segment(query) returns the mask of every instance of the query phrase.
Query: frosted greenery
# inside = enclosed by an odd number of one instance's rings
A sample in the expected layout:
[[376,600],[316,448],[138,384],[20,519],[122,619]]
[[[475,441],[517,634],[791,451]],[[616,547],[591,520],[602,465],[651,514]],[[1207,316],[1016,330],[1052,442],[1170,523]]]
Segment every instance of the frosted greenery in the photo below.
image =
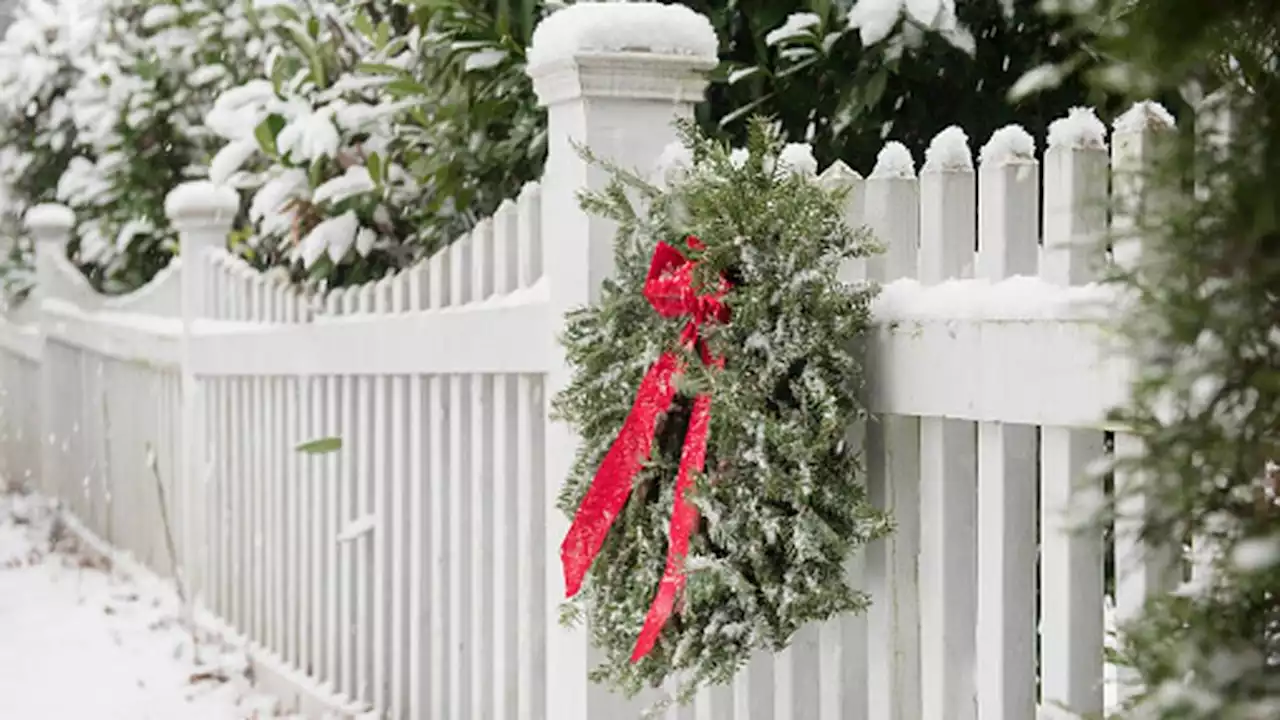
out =
[[[665,190],[612,167],[613,181],[602,191],[583,196],[584,209],[618,222],[615,278],[604,285],[598,305],[571,313],[563,342],[576,376],[555,402],[557,412],[580,431],[583,446],[560,498],[561,509],[572,515],[629,410],[643,374],[664,349],[676,348],[684,320],[663,320],[641,295],[651,253],[659,240],[683,247],[685,235],[695,234],[707,248],[692,255],[705,283],[723,273],[735,286],[726,298],[732,314],[728,325],[703,325],[711,353],[727,357],[724,371],[709,371],[692,355],[674,406],[659,426],[653,457],[637,476],[630,499],[613,526],[579,596],[564,607],[567,621],[585,620],[605,659],[592,676],[630,694],[679,679],[679,700],[687,700],[699,686],[729,681],[757,649],[783,649],[802,625],[867,608],[869,597],[846,582],[846,562],[857,547],[890,531],[890,520],[867,501],[862,458],[849,430],[868,417],[858,395],[865,377],[853,342],[868,329],[872,286],[839,282],[836,272],[845,260],[873,253],[873,240],[843,222],[840,195],[820,188],[811,175],[778,162],[783,143],[762,121],[753,122],[746,157],[683,128],[692,165],[669,175]],[[713,413],[705,475],[697,479],[694,501],[702,516],[687,562],[688,587],[653,651],[634,665],[629,658],[664,567],[675,478],[692,396],[702,387],[711,392]]]
[[1138,369],[1132,400],[1113,420],[1138,438],[1146,451],[1118,458],[1115,493],[1098,519],[1100,525],[1135,523],[1150,546],[1180,548],[1192,538],[1200,571],[1174,592],[1150,598],[1139,617],[1120,626],[1117,659],[1136,679],[1114,717],[1136,720],[1249,720],[1280,717],[1280,467],[1280,254],[1280,31],[1280,4],[1259,0],[1215,4],[1188,0],[1108,0],[1085,9],[1077,22],[1100,31],[1100,47],[1110,64],[1096,80],[1117,86],[1137,99],[1176,89],[1187,104],[1174,108],[1181,132],[1165,134],[1142,178],[1150,192],[1144,204],[1121,206],[1139,219],[1131,231],[1115,228],[1112,244],[1135,240],[1142,245],[1138,262],[1112,278],[1132,301],[1120,325]]

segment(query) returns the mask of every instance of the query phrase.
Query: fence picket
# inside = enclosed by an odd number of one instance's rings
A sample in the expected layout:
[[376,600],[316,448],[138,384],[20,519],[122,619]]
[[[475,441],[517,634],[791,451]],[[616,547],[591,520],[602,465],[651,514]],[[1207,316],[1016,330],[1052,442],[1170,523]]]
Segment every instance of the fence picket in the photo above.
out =
[[[467,375],[456,374],[449,376],[449,469],[446,476],[449,487],[449,578],[447,584],[450,593],[449,650],[445,661],[449,674],[448,698],[450,705],[447,717],[471,717],[473,713],[470,691],[472,667],[471,657],[475,650],[471,630],[474,597],[471,593],[469,568],[473,566],[472,548],[470,540],[471,500],[468,490],[471,474],[471,454],[466,433],[471,426],[471,413],[474,407],[469,401],[469,379]],[[450,247],[450,305],[459,306],[472,297],[472,235],[458,241]]]
[[[1088,476],[1087,466],[1104,455],[1104,435],[1100,431],[1044,426],[1041,438],[1040,664],[1041,706],[1058,708],[1087,717],[1104,713],[1103,670],[1104,630],[1103,592],[1104,588],[1103,538],[1075,531],[1071,510],[1082,501],[1091,505],[1092,499],[1079,497],[1081,492],[1102,496],[1102,478]],[[1039,277],[1060,286],[1082,285],[1094,278],[1100,241],[1107,224],[1105,198],[1108,164],[1104,128],[1094,118],[1096,138],[1068,137],[1069,119],[1059,119],[1051,125],[1050,146],[1045,153],[1043,251]]]
[[[545,712],[545,623],[546,611],[544,529],[541,520],[545,503],[545,486],[542,423],[545,413],[541,401],[541,379],[528,375],[519,375],[516,388],[517,444],[516,450],[516,531],[518,552],[516,590],[518,612],[515,623],[521,630],[517,636],[516,661],[516,704],[523,718],[542,720]],[[516,217],[517,285],[522,288],[530,287],[541,278],[541,191],[535,182],[523,187],[517,202]]]
[[[449,476],[452,460],[448,454],[452,445],[450,438],[453,425],[451,414],[452,379],[432,374],[428,379],[429,468],[427,475],[428,490],[430,563],[427,575],[429,585],[428,610],[429,655],[428,660],[430,708],[432,717],[449,717],[452,710],[450,691],[452,685],[449,670],[452,624],[454,616],[451,593],[447,591],[447,582],[453,575],[449,553],[452,545],[450,515],[453,494]],[[428,262],[427,295],[428,308],[435,310],[447,305],[452,295],[452,272],[453,250],[437,252]]]
[[[385,714],[390,707],[389,698],[390,614],[390,541],[394,532],[392,512],[390,504],[392,487],[388,469],[390,429],[389,383],[387,377],[379,375],[371,379],[372,395],[369,420],[371,460],[371,474],[372,511],[376,519],[372,540],[373,556],[372,595],[372,701],[376,709]],[[384,278],[373,285],[373,312],[383,316],[390,312],[392,278]]]
[[[380,537],[386,529],[379,526],[377,495],[379,484],[377,475],[375,414],[377,410],[376,391],[382,387],[371,376],[361,375],[355,378],[357,412],[354,429],[357,466],[355,477],[358,527],[357,549],[357,616],[356,620],[357,682],[356,697],[381,709],[377,702],[381,696],[376,684],[381,678],[376,677],[375,659],[379,612],[376,603],[381,597],[379,592],[375,598],[375,586],[380,580],[375,573],[380,569],[376,556]],[[367,315],[375,311],[377,287],[367,284],[357,288],[358,314]]]
[[[430,696],[429,634],[429,609],[431,589],[428,583],[430,559],[434,548],[428,545],[429,501],[429,484],[432,480],[427,469],[427,447],[430,435],[427,413],[430,401],[428,380],[418,373],[408,378],[408,407],[405,432],[398,441],[408,454],[407,463],[397,482],[408,485],[405,518],[407,525],[407,547],[401,547],[407,567],[404,571],[407,581],[407,607],[403,635],[407,637],[407,660],[402,669],[407,714],[426,715]],[[411,310],[419,311],[427,307],[426,272],[430,262],[421,262],[410,270],[407,304]]]
[[[921,523],[920,572],[920,618],[922,711],[924,717],[975,720],[975,638],[973,634],[976,608],[976,434],[973,422],[930,417],[920,421],[921,447],[920,502]],[[955,128],[947,128],[932,141],[920,181],[921,213],[920,280],[927,284],[972,276],[975,244],[975,181],[967,139]]]
[[[469,378],[470,398],[470,424],[465,429],[470,460],[469,482],[470,510],[467,521],[473,571],[469,573],[471,601],[468,607],[470,638],[470,712],[479,717],[491,717],[493,712],[491,684],[487,673],[493,661],[492,609],[493,599],[493,549],[490,541],[493,518],[493,447],[492,428],[494,376],[473,373]],[[472,234],[471,283],[467,300],[480,303],[490,297],[494,290],[494,226],[487,220],[477,225]]]
[[312,378],[289,378],[289,391],[282,411],[286,414],[287,430],[278,447],[280,452],[288,457],[282,485],[287,499],[284,527],[286,541],[283,550],[286,565],[283,569],[288,587],[281,610],[288,633],[288,648],[293,658],[293,666],[304,671],[311,667],[312,624],[315,613],[315,597],[310,591],[311,570],[310,555],[319,549],[308,541],[308,521],[314,514],[312,459],[300,455],[296,448],[299,443],[311,438],[313,411],[311,397],[314,382]]
[[298,510],[296,500],[285,485],[292,480],[284,473],[285,416],[283,379],[278,377],[265,378],[266,391],[264,399],[266,409],[264,478],[268,484],[268,501],[265,531],[267,546],[265,570],[267,579],[266,588],[268,595],[269,647],[278,652],[285,661],[296,665],[298,661],[297,649],[296,612],[286,614],[286,607],[297,608],[296,582],[297,572],[296,563],[288,562],[286,555],[290,546],[289,537],[295,530]]
[[[919,494],[920,456],[920,420],[913,417],[882,415],[868,424],[864,435],[870,501],[893,515],[897,526],[893,534],[868,546],[866,554],[866,589],[875,600],[868,611],[867,666],[868,716],[870,720],[920,720],[920,648],[916,619],[918,611],[918,580],[916,565],[920,539]],[[911,156],[902,144],[890,143],[879,153],[875,167],[865,183],[865,217],[867,225],[884,247],[884,253],[867,261],[868,278],[883,283],[917,276],[920,225],[919,189]]]
[[[324,458],[322,478],[325,507],[324,520],[319,524],[320,534],[315,540],[317,553],[323,555],[324,571],[324,606],[323,639],[325,666],[320,676],[327,690],[338,692],[341,687],[341,600],[342,592],[338,535],[342,529],[342,506],[340,502],[342,478],[342,457],[350,451],[349,440],[342,438],[341,423],[340,379],[330,374],[320,378],[323,385],[323,433],[325,437],[338,437],[343,444],[341,451],[328,453]],[[321,301],[322,312],[336,316],[341,306],[339,293],[328,293]]]
[[[340,631],[342,646],[342,692],[349,697],[358,697],[361,692],[357,668],[359,661],[356,636],[362,632],[359,622],[359,538],[346,538],[350,527],[362,518],[357,477],[362,471],[357,452],[362,440],[359,434],[359,418],[357,400],[359,378],[344,376],[340,379],[342,404],[341,423],[344,436],[350,438],[350,447],[344,454],[345,460],[341,482],[342,523],[340,533],[333,541],[341,542],[344,549],[341,567],[342,617]],[[351,288],[342,293],[341,313],[345,315],[354,314],[359,307],[358,288]]]
[[[1139,271],[1145,219],[1148,213],[1157,213],[1174,199],[1154,193],[1148,184],[1147,165],[1160,145],[1173,135],[1173,129],[1151,103],[1138,103],[1117,120],[1112,140],[1113,261],[1126,270]],[[1126,472],[1115,472],[1114,485],[1120,517],[1115,526],[1115,620],[1120,625],[1138,615],[1147,599],[1176,587],[1179,569],[1174,548],[1148,546],[1141,537],[1141,521],[1151,500],[1141,489],[1142,478]],[[1113,449],[1117,457],[1140,456],[1144,451],[1141,439],[1125,433],[1116,433]],[[1119,702],[1138,691],[1136,677],[1131,668],[1122,668],[1118,681]]]
[[757,654],[735,678],[733,685],[734,716],[743,720],[770,720],[773,714],[775,689],[774,684],[774,658],[766,654]]
[[[825,624],[818,634],[818,654],[813,675],[818,684],[816,717],[822,720],[840,720],[847,716],[866,717],[868,698],[866,658],[868,637],[866,616],[849,614],[835,618]],[[850,229],[860,229],[864,225],[866,187],[862,177],[842,162],[836,161],[818,179],[827,189],[838,189],[844,192],[844,220]],[[846,574],[851,587],[864,588],[866,578],[864,549],[860,549],[846,561]],[[840,279],[845,282],[865,282],[870,268],[865,257],[846,262],[841,270]],[[850,447],[861,447],[865,450],[865,426],[860,424],[850,428],[848,440]]]
[[[492,442],[491,469],[492,486],[489,490],[491,514],[489,525],[491,532],[485,543],[492,547],[492,586],[489,594],[491,615],[486,623],[491,628],[492,650],[487,691],[490,696],[491,717],[501,720],[515,718],[517,684],[506,679],[514,677],[518,597],[514,592],[517,540],[515,439],[518,434],[515,377],[495,374],[492,379],[492,401],[489,413],[489,430]],[[499,207],[494,220],[494,291],[498,296],[509,293],[518,287],[518,231],[515,205],[508,200]]]
[[[389,668],[392,717],[401,720],[409,716],[409,684],[411,680],[408,675],[410,637],[409,626],[409,604],[411,569],[408,562],[410,525],[414,520],[410,498],[410,484],[420,480],[408,472],[410,438],[415,436],[409,434],[410,407],[418,405],[408,377],[398,375],[390,379],[390,425],[387,435],[389,461],[387,482],[391,485],[390,494],[390,582],[386,587],[390,593],[391,619],[387,631],[390,637],[389,646],[392,655]],[[400,313],[408,311],[410,307],[409,288],[412,274],[402,272],[390,287],[390,311]]]
[[[977,667],[977,717],[993,720],[1017,720],[1034,716],[1036,701],[1035,652],[1036,485],[1036,430],[1035,426],[986,422],[978,424],[977,469]],[[1039,224],[1039,165],[1034,158],[1034,141],[1017,125],[998,129],[984,149],[978,179],[979,250],[976,264],[980,277],[995,282],[1018,275],[1033,276],[1037,273]]]

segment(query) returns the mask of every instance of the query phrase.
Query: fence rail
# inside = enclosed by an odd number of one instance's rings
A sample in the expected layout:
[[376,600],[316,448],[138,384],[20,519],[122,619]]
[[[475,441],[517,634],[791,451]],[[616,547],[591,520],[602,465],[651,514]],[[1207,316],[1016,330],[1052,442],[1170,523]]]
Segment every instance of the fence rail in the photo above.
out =
[[[312,297],[262,277],[221,249],[235,199],[208,185],[191,186],[173,209],[185,259],[129,299],[88,298],[59,258],[71,224],[56,211],[33,215],[41,278],[35,327],[0,322],[0,437],[7,476],[58,496],[81,526],[160,574],[181,572],[206,617],[248,646],[263,675],[302,707],[350,715],[367,708],[389,718],[631,718],[652,696],[628,704],[586,680],[591,653],[586,633],[556,623],[561,587],[554,551],[566,524],[552,500],[575,447],[571,434],[548,416],[547,402],[569,372],[555,342],[565,309],[591,300],[609,269],[611,227],[576,210],[578,186],[602,181],[571,148],[570,139],[623,166],[646,167],[675,136],[668,120],[689,113],[697,60],[595,53],[533,73],[551,118],[548,173],[462,239],[413,268],[375,283]],[[887,247],[884,255],[846,268],[845,281],[883,283],[867,353],[874,420],[863,430],[870,495],[895,516],[898,531],[849,562],[850,578],[873,594],[870,612],[803,629],[790,649],[755,659],[731,686],[710,689],[669,719],[1032,720],[1061,708],[1084,715],[1104,708],[1104,546],[1102,538],[1072,533],[1066,513],[1075,490],[1103,493],[1102,479],[1085,471],[1104,451],[1105,410],[1123,400],[1130,366],[1106,346],[1103,320],[1115,301],[1096,287],[1084,242],[1105,232],[1108,168],[1134,167],[1163,130],[1141,122],[1112,139],[1112,157],[1101,141],[1053,144],[1043,158],[984,152],[982,165],[927,162],[918,177],[892,146],[866,179],[841,164],[826,170],[820,182],[852,185],[847,220],[870,228]],[[1122,526],[1115,547],[1119,616],[1181,579],[1176,554],[1146,549]],[[308,453],[298,446],[328,438],[341,439],[337,452]],[[176,526],[176,557],[163,544],[163,514]],[[620,67],[628,73],[615,84],[596,82]],[[1135,442],[1121,432],[1115,446],[1128,452]]]

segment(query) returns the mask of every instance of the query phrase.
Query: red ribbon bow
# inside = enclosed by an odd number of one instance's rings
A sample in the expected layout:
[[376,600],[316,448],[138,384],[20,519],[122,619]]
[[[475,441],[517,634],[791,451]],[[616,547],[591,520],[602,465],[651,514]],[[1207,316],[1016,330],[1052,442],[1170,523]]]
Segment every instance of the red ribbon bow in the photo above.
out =
[[[684,370],[683,362],[674,351],[666,351],[651,365],[641,383],[630,413],[602,462],[577,511],[560,549],[567,597],[576,595],[612,524],[630,496],[635,476],[650,456],[659,417],[668,410],[675,397],[675,380]],[[712,398],[704,392],[695,397],[683,446],[675,489],[665,570],[630,660],[635,663],[652,649],[686,583],[683,565],[699,515],[688,497],[694,474],[704,468]],[[716,291],[701,295],[692,278],[696,265],[673,246],[661,241],[654,251],[643,294],[656,311],[665,318],[690,317],[680,337],[685,348],[696,348],[703,364],[723,368],[723,358],[712,358],[699,332],[703,322],[728,322],[729,310],[721,301],[731,286],[723,277]],[[692,250],[702,250],[703,244],[691,235],[686,242]]]

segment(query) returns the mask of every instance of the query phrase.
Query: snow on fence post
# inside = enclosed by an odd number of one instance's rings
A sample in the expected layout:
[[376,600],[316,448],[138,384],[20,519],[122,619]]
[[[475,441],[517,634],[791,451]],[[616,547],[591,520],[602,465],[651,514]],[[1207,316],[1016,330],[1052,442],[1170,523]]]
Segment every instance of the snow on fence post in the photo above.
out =
[[[1101,430],[1043,427],[1041,441],[1041,552],[1040,575],[1041,615],[1041,705],[1087,717],[1101,716],[1104,709],[1103,676],[1104,629],[1103,618],[1104,571],[1102,538],[1097,534],[1075,531],[1072,522],[1077,504],[1085,510],[1102,492],[1102,478],[1088,474],[1088,466],[1104,455],[1104,435]],[[1095,279],[1107,218],[1108,159],[1105,128],[1090,109],[1077,109],[1050,124],[1044,166],[1043,253],[1039,275],[1044,281],[1062,286],[1081,286]]]
[[[208,436],[198,382],[191,369],[193,325],[195,321],[212,315],[209,290],[212,265],[207,256],[210,249],[223,247],[239,206],[239,198],[234,190],[204,181],[185,183],[170,191],[165,202],[166,215],[179,233],[182,260],[181,279],[183,334],[182,379],[182,461],[179,478],[169,479],[183,499],[180,506],[186,516],[177,520],[182,532],[180,558],[175,559],[174,577],[189,579],[190,601],[197,605],[207,602],[208,594],[217,589],[209,586],[207,573],[211,540],[205,530],[218,527],[220,508],[209,502],[204,493],[212,459],[223,455],[219,439]],[[229,578],[216,578],[225,583]]]
[[[1035,487],[1036,427],[995,421],[978,423],[977,649],[977,717],[987,720],[1015,720],[1036,715],[1035,641],[1036,496]],[[1034,140],[1020,127],[1013,125],[998,129],[982,149],[978,183],[979,250],[977,260],[978,277],[994,282],[1017,276],[1032,276],[1037,272],[1039,224],[1039,164],[1035,158]],[[1000,343],[997,338],[1008,327],[996,326],[983,329],[984,339],[1017,353],[1016,342]]]
[[[921,720],[918,557],[920,548],[919,486],[920,472],[920,418],[882,414],[867,426],[866,447],[869,498],[880,508],[891,513],[897,527],[892,534],[866,547],[866,588],[873,602],[868,611],[867,680],[868,720]],[[883,253],[867,260],[868,278],[883,283],[917,277],[920,230],[920,193],[913,160],[906,146],[891,141],[879,153],[873,170],[865,183],[864,216],[868,227],[885,249]]]
[[[974,422],[928,416],[921,419],[920,510],[921,534],[919,569],[922,717],[976,720],[975,653],[977,520],[976,433]],[[968,140],[961,129],[952,125],[932,140],[920,180],[920,281],[931,286],[951,279],[972,277],[974,268],[976,200],[975,180]]]
[[[50,297],[59,277],[56,265],[62,258],[76,220],[73,212],[62,204],[41,204],[29,209],[24,218],[25,228],[35,241],[36,276],[35,285],[29,302],[36,307],[36,317],[42,319],[43,315],[39,310],[39,303],[43,298]],[[64,386],[53,374],[52,363],[45,359],[40,368],[39,410],[41,414],[40,431],[35,439],[40,449],[40,480],[43,491],[53,497],[61,496],[56,485],[64,479],[58,471],[61,459],[53,439],[57,430],[53,416],[54,409],[78,404],[78,400],[60,397]]]
[[[582,212],[576,199],[579,190],[603,187],[608,175],[579,156],[574,144],[587,146],[599,157],[646,174],[666,146],[677,139],[673,120],[691,116],[694,104],[702,100],[707,82],[705,76],[717,63],[717,39],[708,19],[682,6],[632,3],[581,3],[554,13],[537,27],[529,53],[529,73],[542,105],[548,108],[548,156],[542,189],[543,265],[549,285],[551,312],[558,315],[597,299],[602,281],[612,273],[614,224]],[[635,717],[636,708],[588,681],[588,671],[596,662],[586,630],[562,628],[558,614],[565,590],[557,551],[569,523],[553,502],[557,493],[548,491],[545,509],[547,600],[547,684],[545,717],[566,720]],[[548,489],[557,487],[567,475],[577,444],[571,429],[559,422],[547,422],[545,464]],[[548,403],[569,380],[570,369],[561,359],[549,374],[543,403]],[[542,717],[541,708],[526,708],[531,717]]]
[[[1150,174],[1158,166],[1158,154],[1175,131],[1174,119],[1164,108],[1153,102],[1139,102],[1115,121],[1112,147],[1113,261],[1124,270],[1140,272],[1142,239],[1155,217],[1177,200],[1174,190],[1151,181]],[[1142,480],[1126,472],[1116,472],[1114,484],[1119,499],[1115,533],[1116,624],[1121,625],[1139,616],[1147,600],[1175,588],[1180,579],[1179,548],[1148,546],[1140,536],[1144,514],[1154,511],[1144,493],[1133,490]],[[1117,431],[1114,451],[1117,457],[1139,457],[1146,452],[1139,437]],[[1130,669],[1121,668],[1117,690],[1120,703],[1138,690],[1134,673]]]

